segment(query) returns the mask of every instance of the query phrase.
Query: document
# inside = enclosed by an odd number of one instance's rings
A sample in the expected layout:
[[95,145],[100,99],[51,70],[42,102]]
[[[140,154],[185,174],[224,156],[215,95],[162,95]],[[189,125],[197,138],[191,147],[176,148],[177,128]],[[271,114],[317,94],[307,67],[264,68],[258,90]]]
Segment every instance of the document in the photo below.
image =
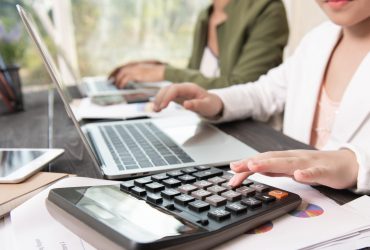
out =
[[[269,177],[257,174],[253,174],[250,178],[300,195],[303,201],[301,206],[297,210],[292,212],[244,234],[216,248],[217,250],[226,249],[258,249],[262,248],[271,249],[313,249],[340,240],[346,240],[359,235],[362,230],[367,230],[370,226],[370,220],[365,218],[355,211],[347,209],[339,205],[308,185],[298,183],[289,178],[283,177]],[[346,249],[356,249],[354,245]]]
[[[91,250],[96,248],[72,232],[53,217],[50,213],[46,205],[48,193],[51,188],[77,186],[104,185],[109,185],[117,183],[112,181],[78,177],[73,177],[59,181],[56,183],[15,209],[11,213],[11,230],[16,239],[14,242],[14,249],[20,250],[25,249],[35,249],[52,250],[56,249],[71,250],[71,249],[78,250]],[[110,248],[105,248],[101,246],[102,249],[112,249]]]

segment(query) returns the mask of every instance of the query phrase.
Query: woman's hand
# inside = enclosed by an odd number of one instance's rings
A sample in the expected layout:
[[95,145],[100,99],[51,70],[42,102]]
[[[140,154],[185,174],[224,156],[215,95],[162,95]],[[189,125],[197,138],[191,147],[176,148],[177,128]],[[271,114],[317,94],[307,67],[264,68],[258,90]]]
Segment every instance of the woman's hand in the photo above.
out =
[[254,157],[240,161],[231,163],[230,167],[237,174],[228,182],[232,186],[239,186],[243,180],[253,173],[260,173],[269,176],[283,176],[290,177],[299,182],[312,185],[319,184],[338,189],[350,188],[356,186],[358,170],[358,163],[355,155],[351,150],[345,149],[334,151],[299,150],[279,151],[273,151],[259,154]]
[[158,94],[156,95],[154,105],[154,110],[158,112],[167,107],[170,102],[174,101],[182,105],[186,109],[193,111],[199,114],[204,117],[213,118],[221,113],[223,108],[223,104],[221,99],[216,95],[208,92],[208,91],[193,83],[183,83],[181,84],[173,84],[160,90]]
[[115,85],[119,88],[124,88],[130,81],[143,82],[152,82],[163,81],[164,79],[165,65],[158,61],[141,61],[139,62],[132,62],[121,66],[117,68],[109,75],[108,79],[114,79]]

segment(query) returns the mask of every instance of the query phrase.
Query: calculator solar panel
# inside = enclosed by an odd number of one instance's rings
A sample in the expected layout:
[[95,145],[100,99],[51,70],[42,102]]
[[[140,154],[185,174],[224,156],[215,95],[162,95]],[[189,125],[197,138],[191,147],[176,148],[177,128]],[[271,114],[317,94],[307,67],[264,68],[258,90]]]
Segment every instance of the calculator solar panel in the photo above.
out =
[[301,198],[293,193],[247,179],[238,187],[232,187],[227,184],[233,174],[222,170],[205,166],[192,167],[121,182],[119,185],[54,189],[49,192],[49,200],[105,236],[123,247],[131,249],[160,249],[165,248],[188,249],[192,247],[198,249],[206,249],[224,242],[290,211],[297,207],[301,202]]

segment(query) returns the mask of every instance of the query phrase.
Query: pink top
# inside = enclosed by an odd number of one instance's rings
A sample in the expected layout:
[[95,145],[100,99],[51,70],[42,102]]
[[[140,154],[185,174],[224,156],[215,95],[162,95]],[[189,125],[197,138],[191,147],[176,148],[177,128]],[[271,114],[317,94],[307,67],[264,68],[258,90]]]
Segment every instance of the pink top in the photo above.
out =
[[316,107],[316,111],[313,123],[311,134],[311,145],[319,149],[323,148],[327,142],[330,136],[335,119],[340,103],[332,101],[327,94],[324,86],[322,86]]

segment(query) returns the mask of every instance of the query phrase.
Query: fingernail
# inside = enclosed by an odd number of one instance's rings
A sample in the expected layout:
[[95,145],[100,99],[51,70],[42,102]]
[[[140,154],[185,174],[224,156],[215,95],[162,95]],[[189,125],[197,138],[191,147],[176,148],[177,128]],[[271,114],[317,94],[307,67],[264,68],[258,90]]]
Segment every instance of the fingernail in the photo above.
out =
[[235,178],[233,177],[229,180],[228,185],[230,186],[234,186],[235,184]]

